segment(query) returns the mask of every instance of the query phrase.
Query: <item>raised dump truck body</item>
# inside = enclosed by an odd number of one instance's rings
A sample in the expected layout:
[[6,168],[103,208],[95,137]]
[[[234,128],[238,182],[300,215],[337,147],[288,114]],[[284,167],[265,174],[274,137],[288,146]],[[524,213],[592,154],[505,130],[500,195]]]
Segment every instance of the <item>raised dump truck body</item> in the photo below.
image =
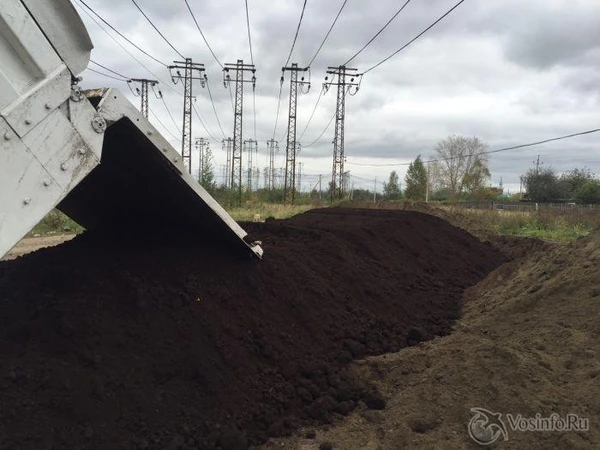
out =
[[4,255],[53,208],[59,209],[89,230],[109,234],[139,230],[156,234],[178,232],[193,233],[212,244],[241,249],[262,258],[262,249],[199,184],[186,170],[179,154],[145,117],[116,89],[80,90],[77,77],[87,66],[93,45],[84,26],[69,0],[3,0],[0,9],[0,258]]

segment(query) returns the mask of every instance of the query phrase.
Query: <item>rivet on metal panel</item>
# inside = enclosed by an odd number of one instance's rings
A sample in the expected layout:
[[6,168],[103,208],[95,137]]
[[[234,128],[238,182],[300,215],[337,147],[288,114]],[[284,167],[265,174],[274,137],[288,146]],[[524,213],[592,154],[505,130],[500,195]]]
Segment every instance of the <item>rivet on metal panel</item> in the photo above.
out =
[[178,162],[179,160],[179,158],[178,157],[174,157],[173,160],[174,162]]
[[44,186],[46,187],[50,186],[51,182],[48,180],[44,180],[43,183]]
[[5,132],[3,138],[4,136],[4,140],[8,140],[7,141],[11,139],[11,135],[7,132]]
[[85,148],[80,148],[79,150],[79,154],[81,155],[85,155],[87,151],[86,150]]
[[25,120],[25,124],[30,125],[32,123],[31,119],[27,118]]
[[98,115],[96,115],[92,120],[92,128],[98,133],[103,133],[106,129],[106,122],[104,118]]
[[51,108],[51,107],[50,103],[45,103],[45,105],[44,105],[46,110],[50,110]]
[[80,87],[78,86],[72,86],[71,91],[71,95],[70,97],[72,101],[77,102],[81,101],[83,99],[83,95]]
[[62,163],[60,167],[62,171],[66,171],[67,170],[67,166],[66,163]]
[[149,136],[153,134],[154,133],[150,130],[148,130],[147,133]]
[[23,199],[23,204],[26,205],[30,204],[31,203],[31,199],[30,198],[27,198]]
[[162,151],[166,153],[167,152],[167,148],[165,146],[164,148],[163,146]]

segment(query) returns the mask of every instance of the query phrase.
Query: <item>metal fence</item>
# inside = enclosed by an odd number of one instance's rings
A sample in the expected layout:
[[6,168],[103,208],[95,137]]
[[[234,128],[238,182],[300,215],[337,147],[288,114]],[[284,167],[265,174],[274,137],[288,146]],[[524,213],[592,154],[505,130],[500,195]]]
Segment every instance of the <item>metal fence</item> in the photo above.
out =
[[523,202],[499,201],[483,201],[479,202],[473,201],[464,201],[460,202],[446,203],[446,205],[468,209],[478,209],[501,210],[527,212],[530,211],[546,211],[550,210],[559,211],[600,211],[600,204],[586,204],[564,203],[545,203]]

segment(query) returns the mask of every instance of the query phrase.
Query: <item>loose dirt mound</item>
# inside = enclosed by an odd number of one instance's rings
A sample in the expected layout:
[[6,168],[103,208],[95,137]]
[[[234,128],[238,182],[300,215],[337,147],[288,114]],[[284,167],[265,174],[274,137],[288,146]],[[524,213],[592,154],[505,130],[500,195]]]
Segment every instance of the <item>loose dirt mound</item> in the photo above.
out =
[[[361,407],[349,417],[330,427],[310,431],[313,439],[304,439],[304,433],[293,439],[269,442],[264,448],[283,450],[317,450],[322,443],[330,443],[334,449],[353,450],[395,450],[403,448],[479,448],[468,434],[470,421],[475,417],[470,408],[484,408],[498,415],[506,427],[506,439],[499,433],[497,448],[526,449],[600,449],[600,286],[600,231],[591,236],[568,245],[548,247],[498,268],[466,294],[463,317],[450,335],[390,354],[369,358],[361,364],[352,366],[355,378],[374,381],[388,403],[385,411],[371,411]],[[513,418],[548,418],[555,414],[563,420],[570,413],[589,420],[589,431],[524,431],[512,428],[508,414]],[[474,425],[472,431],[479,439],[490,439],[498,428],[482,429]]]
[[361,399],[374,409],[384,405],[377,393],[363,391],[338,370],[353,358],[386,352],[449,332],[460,311],[463,289],[476,283],[505,259],[489,246],[438,218],[410,211],[313,210],[289,220],[245,225],[264,246],[266,254],[263,262],[230,254],[220,254],[207,243],[188,237],[151,242],[142,236],[118,242],[86,234],[64,244],[0,264],[0,448],[203,448],[241,449],[270,437],[288,433],[300,424],[330,422],[334,414],[348,414]]

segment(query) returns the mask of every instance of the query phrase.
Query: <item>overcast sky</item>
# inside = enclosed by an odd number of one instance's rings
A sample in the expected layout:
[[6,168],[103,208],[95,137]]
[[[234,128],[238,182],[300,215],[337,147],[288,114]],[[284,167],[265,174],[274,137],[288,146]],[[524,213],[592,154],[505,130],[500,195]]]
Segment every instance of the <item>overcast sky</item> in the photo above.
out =
[[[425,158],[435,157],[434,144],[452,134],[480,137],[493,150],[599,127],[600,73],[600,2],[595,0],[467,0],[446,19],[401,53],[364,76],[358,95],[347,97],[346,124],[346,170],[350,170],[356,187],[372,187],[375,176],[380,181],[387,178],[391,170],[398,170],[402,180],[407,166],[381,166],[387,164],[408,162],[420,154]],[[287,60],[302,8],[303,0],[248,0],[254,61],[257,69],[256,104],[256,137],[259,142],[259,167],[267,166],[266,140],[274,136],[281,68]],[[161,101],[150,95],[151,121],[178,150],[183,102],[181,85],[172,85],[168,70],[124,41],[105,26],[112,38],[87,16],[78,0],[73,0],[95,44],[91,59],[125,76],[135,78],[159,78],[161,91],[175,121],[175,125]],[[304,129],[320,93],[327,66],[342,65],[372,37],[402,5],[404,0],[348,0],[339,20],[311,67],[312,90],[298,98],[298,136]],[[229,90],[223,87],[221,69],[203,41],[183,0],[136,0],[142,9],[179,52],[204,65],[225,137],[233,136],[233,112]],[[600,172],[600,133],[490,156],[493,186],[502,181],[513,192],[519,188],[519,176],[531,166],[538,153],[545,166],[552,166],[560,172],[585,165],[594,172]],[[238,58],[250,63],[244,0],[188,0],[204,34],[220,63],[234,63]],[[453,6],[457,0],[412,0],[388,28],[349,65],[363,72],[391,54]],[[84,0],[119,31],[157,59],[168,64],[181,58],[158,34],[129,0]],[[308,0],[305,14],[290,62],[305,66],[310,62],[344,0]],[[331,177],[333,124],[313,146],[303,148],[298,158],[303,162],[303,190],[316,182],[318,174]],[[208,133],[194,115],[193,136],[210,138],[218,178],[226,159],[220,143],[223,138],[206,90],[195,84],[196,107],[208,129]],[[332,88],[321,99],[313,119],[300,142],[306,146],[317,139],[334,115],[336,91]],[[286,74],[275,140],[281,140],[276,166],[284,164],[290,74]],[[83,87],[112,86],[127,94],[133,103],[140,104],[124,83],[85,70]],[[244,102],[244,139],[255,138],[251,90],[247,84]]]

